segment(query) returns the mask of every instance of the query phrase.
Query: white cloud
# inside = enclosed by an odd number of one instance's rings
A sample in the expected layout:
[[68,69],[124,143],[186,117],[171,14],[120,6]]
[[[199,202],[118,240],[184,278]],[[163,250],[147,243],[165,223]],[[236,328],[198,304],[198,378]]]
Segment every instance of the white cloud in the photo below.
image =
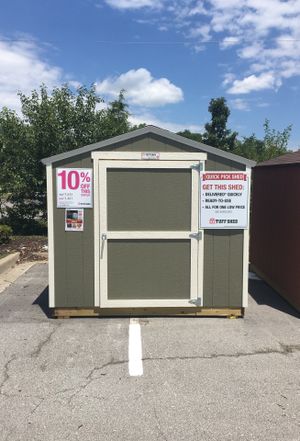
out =
[[254,43],[247,46],[245,46],[238,51],[238,56],[239,54],[240,58],[247,59],[254,59],[258,57],[261,53],[263,49],[263,47],[261,44],[261,43],[254,42]]
[[[147,10],[147,18],[154,18],[153,25],[159,27],[168,23],[168,29],[172,27],[185,38],[193,43],[194,49],[199,52],[204,50],[208,42],[213,43],[219,41],[220,49],[233,51],[242,63],[237,63],[239,71],[239,79],[235,78],[225,84],[231,92],[238,93],[239,87],[243,94],[256,90],[279,88],[285,79],[300,75],[300,0],[167,0],[106,0],[107,3],[116,5],[120,8],[139,8],[150,6]],[[159,15],[155,9],[159,4]]]
[[238,98],[230,101],[231,106],[235,109],[243,111],[249,111],[250,109],[250,107],[248,101],[246,101],[240,98]]
[[147,7],[153,8],[157,8],[161,6],[161,2],[158,0],[105,0],[105,4],[106,3],[110,6],[116,9],[139,9]]
[[235,74],[231,73],[227,73],[224,75],[224,79],[222,83],[223,86],[226,86],[234,81],[236,77]]
[[98,111],[102,110],[106,110],[108,108],[108,104],[104,102],[99,102],[101,103],[97,103],[96,106],[96,110]]
[[4,106],[18,110],[20,109],[20,102],[17,93],[20,91],[26,94],[29,93],[43,83],[50,87],[57,85],[62,81],[63,74],[60,68],[49,64],[41,59],[39,50],[35,42],[17,42],[1,41],[0,44],[0,109]]
[[147,69],[143,68],[140,68],[136,70],[133,69],[116,77],[110,77],[96,83],[96,89],[98,93],[110,96],[116,98],[121,90],[124,89],[126,98],[130,104],[148,107],[156,107],[179,102],[183,100],[183,93],[181,89],[173,84],[166,78],[155,79]]
[[226,49],[236,45],[239,44],[239,39],[235,37],[232,37],[228,36],[227,38],[226,36],[220,44],[221,49]]
[[206,42],[210,40],[211,40],[210,30],[210,26],[206,25],[204,25],[202,26],[196,27],[191,29],[189,33],[189,36],[193,38],[197,38],[196,37],[200,38],[201,43],[202,42]]
[[276,78],[277,77],[273,74],[269,72],[268,73],[264,73],[258,76],[256,75],[251,75],[241,80],[234,80],[231,86],[228,90],[228,93],[233,94],[247,94],[254,91],[258,91],[266,89],[275,89],[281,86],[281,80]]
[[201,1],[197,1],[195,6],[190,9],[188,13],[189,16],[202,15],[206,15],[207,12],[204,5],[204,1],[200,0]]
[[69,85],[75,89],[77,89],[81,87],[83,85],[78,81],[74,80],[70,80],[72,81],[69,81]]
[[150,113],[134,114],[129,117],[130,123],[133,125],[138,125],[144,123],[148,125],[152,125],[169,130],[173,132],[177,132],[186,130],[190,130],[192,132],[203,132],[203,126],[194,124],[186,123],[186,124],[170,122],[171,121],[165,121],[161,120]]

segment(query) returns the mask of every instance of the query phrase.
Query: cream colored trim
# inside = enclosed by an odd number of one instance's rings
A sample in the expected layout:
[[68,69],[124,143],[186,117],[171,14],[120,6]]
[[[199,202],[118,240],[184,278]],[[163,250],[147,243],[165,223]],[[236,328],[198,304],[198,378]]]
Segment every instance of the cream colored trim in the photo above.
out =
[[200,203],[200,172],[205,170],[205,163],[204,161],[200,163],[200,168],[198,176],[198,191],[197,195],[198,201],[198,230],[199,234],[198,247],[198,260],[197,258],[198,264],[198,297],[200,297],[200,305],[197,306],[203,306],[204,302],[204,247],[205,233],[204,229],[200,229],[200,212],[201,208]]
[[195,308],[195,304],[192,299],[161,299],[141,300],[137,299],[119,300],[108,300],[107,298],[103,299],[101,296],[101,308],[128,308],[143,307],[141,308],[150,307],[188,307]]
[[[95,235],[95,248],[98,248],[98,255],[95,251],[95,277],[97,277],[97,282],[95,279],[95,306],[116,308],[119,307],[162,307],[166,306],[181,307],[190,307],[201,306],[203,302],[203,274],[198,275],[198,269],[203,270],[203,233],[201,240],[198,240],[199,212],[199,173],[200,169],[204,164],[199,164],[199,161],[151,161],[113,160],[100,160],[94,157],[94,165],[98,168],[99,174],[97,185],[95,182],[95,197],[100,201],[100,205],[95,199],[95,232],[97,228],[97,218],[100,219],[100,224],[99,229]],[[111,167],[116,168],[173,168],[187,169],[192,168],[192,222],[191,231],[107,231],[107,168]],[[191,291],[189,299],[157,299],[141,300],[137,299],[119,300],[108,300],[107,285],[107,239],[127,239],[129,238],[136,239],[148,239],[152,238],[165,239],[185,239],[187,238],[191,240]],[[202,262],[200,266],[198,261],[199,257]],[[199,297],[202,302],[196,301]],[[96,293],[100,290],[100,296]],[[97,175],[95,172],[95,180]]]
[[148,159],[147,162],[158,162],[162,160],[167,160],[171,161],[176,160],[176,161],[181,160],[185,161],[188,160],[198,160],[203,161],[207,159],[207,153],[191,152],[151,152],[153,151],[145,152],[125,152],[121,151],[113,152],[109,151],[103,152],[96,151],[91,153],[92,159],[111,160],[146,160],[143,156],[147,153],[159,154],[159,159]]
[[99,296],[100,288],[99,284],[100,278],[100,267],[99,269],[100,252],[99,245],[100,239],[99,210],[99,200],[100,202],[99,193],[99,172],[98,161],[93,161],[93,171],[94,181],[93,185],[94,191],[93,190],[94,198],[94,205],[93,203],[94,211],[94,306],[99,307],[100,305],[100,300]]
[[187,169],[192,167],[196,167],[199,165],[199,161],[166,161],[168,160],[160,161],[149,161],[145,160],[141,161],[127,160],[101,160],[99,162],[101,167],[110,168],[122,168],[139,169],[141,168],[156,169],[160,168],[165,169],[171,168],[176,169]]
[[[191,244],[191,261],[190,292],[190,299],[196,300],[200,296],[198,292],[198,261],[197,263],[198,255],[198,205],[199,183],[199,168],[192,168],[191,196],[191,233],[194,237],[192,235]],[[199,161],[197,165],[199,166]]]
[[187,231],[107,231],[107,239],[191,239],[191,232]]
[[242,304],[243,308],[248,306],[248,278],[249,256],[249,240],[250,218],[250,211],[251,189],[251,168],[247,167],[246,169],[248,177],[248,228],[244,229],[243,238],[243,273]]
[[100,253],[99,265],[100,269],[100,292],[99,299],[100,307],[103,307],[103,300],[107,298],[107,176],[106,167],[102,161],[98,161],[99,165],[99,192],[100,202],[99,221],[100,225],[99,238],[97,243],[96,241],[96,246],[98,246]]
[[53,207],[53,173],[52,164],[46,165],[47,189],[47,208],[48,230],[48,249],[49,271],[49,307],[51,308],[55,307],[55,284],[54,261],[54,230]]

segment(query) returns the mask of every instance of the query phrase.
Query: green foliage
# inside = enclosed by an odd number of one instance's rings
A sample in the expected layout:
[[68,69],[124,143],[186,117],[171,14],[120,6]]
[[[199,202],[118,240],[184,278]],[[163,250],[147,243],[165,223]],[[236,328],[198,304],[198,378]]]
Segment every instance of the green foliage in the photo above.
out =
[[178,135],[180,135],[189,139],[194,140],[198,142],[202,142],[203,141],[203,137],[201,133],[190,132],[190,130],[185,130],[181,132],[178,132]]
[[264,135],[263,139],[258,139],[254,133],[251,136],[238,139],[238,133],[227,129],[227,122],[230,115],[230,111],[225,98],[222,97],[210,100],[208,109],[211,114],[211,119],[210,123],[205,124],[205,131],[203,134],[199,133],[193,133],[187,130],[177,133],[187,138],[213,146],[259,162],[284,154],[288,152],[287,148],[291,133],[292,128],[291,124],[281,132],[270,128],[270,122],[267,118],[264,123]]
[[265,145],[263,161],[264,160],[270,159],[277,156],[282,155],[288,152],[287,148],[289,139],[291,134],[292,126],[291,124],[281,132],[270,128],[270,122],[267,118],[264,123],[264,147]]
[[205,125],[205,131],[202,138],[203,142],[209,145],[228,151],[232,152],[235,147],[237,135],[237,132],[233,132],[227,128],[227,122],[230,115],[230,110],[228,106],[224,97],[219,97],[221,98],[211,99],[208,109],[211,114],[211,122],[206,124]]
[[[13,229],[14,233],[29,234],[36,233],[41,234],[45,232],[46,206],[46,188],[45,169],[41,159],[134,130],[146,126],[142,124],[132,127],[128,120],[129,114],[123,91],[121,91],[118,98],[107,105],[96,93],[94,86],[79,88],[75,93],[66,85],[55,88],[49,93],[46,86],[42,85],[39,90],[35,90],[28,96],[19,93],[21,104],[21,116],[4,107],[0,113],[0,162],[1,166],[0,183],[0,213],[2,221],[8,223]],[[227,122],[231,112],[224,97],[211,99],[208,110],[211,114],[211,121],[205,125],[205,133],[192,133],[188,129],[178,134],[199,142],[203,142],[218,148],[258,161],[262,161],[286,153],[291,131],[291,125],[281,132],[271,129],[269,119],[264,122],[264,137],[261,141],[254,134],[241,140],[237,139],[237,133],[227,129]]]
[[12,229],[10,226],[6,225],[0,225],[0,245],[6,243],[7,243],[10,241],[12,234]]
[[265,148],[264,141],[257,138],[255,134],[252,134],[252,135],[248,137],[244,137],[242,140],[238,140],[235,148],[234,153],[243,157],[256,161],[261,161],[263,157]]
[[13,226],[15,233],[24,233],[31,229],[36,223],[37,218],[46,218],[46,191],[45,168],[41,162],[42,158],[70,150],[115,136],[129,131],[128,113],[123,90],[115,101],[103,107],[103,100],[97,95],[94,87],[80,87],[75,94],[67,85],[55,89],[49,93],[46,86],[42,85],[39,90],[34,90],[29,97],[20,93],[22,117],[5,107],[0,113],[0,161],[1,165],[0,186],[0,209],[9,224]]
[[291,134],[292,126],[290,125],[281,132],[270,128],[270,122],[267,118],[264,123],[264,137],[262,140],[258,139],[253,133],[250,137],[244,137],[242,141],[238,141],[234,153],[235,153],[244,157],[260,162],[279,156],[288,152],[287,148],[289,139]]

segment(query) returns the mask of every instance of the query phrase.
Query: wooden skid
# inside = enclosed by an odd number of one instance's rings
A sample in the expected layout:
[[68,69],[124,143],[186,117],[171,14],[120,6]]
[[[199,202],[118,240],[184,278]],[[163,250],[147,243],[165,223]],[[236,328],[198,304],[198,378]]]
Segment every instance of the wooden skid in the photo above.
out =
[[221,317],[236,318],[244,316],[244,308],[193,308],[192,310],[189,308],[118,308],[120,309],[112,308],[53,308],[53,316],[56,318],[85,317],[99,317],[130,316],[192,316],[215,317]]

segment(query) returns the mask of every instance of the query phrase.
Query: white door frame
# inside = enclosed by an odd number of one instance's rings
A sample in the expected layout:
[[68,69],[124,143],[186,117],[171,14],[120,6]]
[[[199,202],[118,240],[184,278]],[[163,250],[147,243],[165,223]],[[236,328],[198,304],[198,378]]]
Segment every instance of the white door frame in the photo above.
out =
[[[188,307],[203,306],[203,271],[204,237],[203,230],[199,230],[199,192],[200,186],[199,172],[204,169],[204,162],[207,154],[199,153],[160,153],[159,160],[141,160],[143,154],[139,152],[93,152],[94,166],[94,226],[95,233],[94,237],[95,253],[95,306],[104,308],[159,307]],[[107,168],[139,168],[152,169],[156,168],[185,169],[192,169],[192,208],[191,231],[107,231]],[[124,239],[191,239],[191,288],[190,299],[144,299],[108,300],[107,295],[107,239]]]

